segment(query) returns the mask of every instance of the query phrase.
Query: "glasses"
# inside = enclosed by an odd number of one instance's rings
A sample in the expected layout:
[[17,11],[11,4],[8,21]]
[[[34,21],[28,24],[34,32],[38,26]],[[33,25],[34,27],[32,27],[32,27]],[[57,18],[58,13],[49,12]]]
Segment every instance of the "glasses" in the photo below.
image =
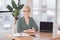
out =
[[23,10],[23,12],[30,12],[30,10],[25,11],[27,10]]

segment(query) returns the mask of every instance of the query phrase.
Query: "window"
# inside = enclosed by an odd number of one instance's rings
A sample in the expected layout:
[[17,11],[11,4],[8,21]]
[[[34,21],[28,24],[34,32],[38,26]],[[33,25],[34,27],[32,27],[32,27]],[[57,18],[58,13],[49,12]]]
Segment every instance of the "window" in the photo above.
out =
[[[4,30],[9,29],[7,30],[11,29],[9,30],[13,29],[11,27],[14,25],[12,24],[14,21],[13,22],[14,18],[12,15],[12,11],[11,13],[6,7],[8,4],[11,5],[11,0],[0,0],[0,30],[2,30],[6,29]],[[18,4],[18,0],[13,0],[17,3],[15,4]]]
[[[7,7],[6,9],[7,4],[11,5],[11,0],[0,0],[0,11],[8,11]],[[15,0],[16,4],[18,4],[18,0]]]
[[[33,0],[33,12],[32,10],[33,14],[32,13],[34,20],[35,18],[35,20],[38,25],[39,13],[40,8],[39,10],[40,6],[39,7],[40,3],[39,1],[41,0]],[[39,19],[39,21],[40,21],[40,20]]]
[[33,10],[39,10],[39,0],[33,0]]
[[[41,19],[45,21],[54,22],[55,20],[56,8],[56,0],[42,0],[41,8],[42,10],[41,9],[42,13],[42,17],[43,15],[45,18],[46,19],[43,18]],[[45,15],[44,16],[44,14],[45,14]]]

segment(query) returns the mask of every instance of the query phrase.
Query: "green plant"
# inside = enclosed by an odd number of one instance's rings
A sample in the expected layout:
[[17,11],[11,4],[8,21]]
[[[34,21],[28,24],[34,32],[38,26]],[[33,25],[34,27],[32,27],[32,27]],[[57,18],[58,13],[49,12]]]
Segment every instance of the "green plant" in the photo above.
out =
[[15,20],[13,21],[15,21],[14,26],[14,33],[16,33],[15,27],[16,21],[18,17],[16,16],[18,16],[21,9],[23,8],[24,4],[19,4],[19,1],[17,5],[14,0],[11,0],[12,7],[11,5],[7,5],[7,9],[11,12],[13,12],[13,14],[11,15],[13,15]]
[[14,13],[12,14],[15,18],[17,21],[17,16],[19,15],[19,11],[23,8],[24,4],[18,4],[17,6],[14,0],[11,0],[11,2],[12,6],[8,5],[7,6],[8,10]]

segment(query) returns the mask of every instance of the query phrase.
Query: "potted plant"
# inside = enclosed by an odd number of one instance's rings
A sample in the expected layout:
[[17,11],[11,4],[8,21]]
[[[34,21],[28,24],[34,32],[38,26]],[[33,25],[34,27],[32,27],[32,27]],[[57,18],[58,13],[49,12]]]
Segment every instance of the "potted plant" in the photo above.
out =
[[15,23],[13,24],[16,24],[16,21],[18,17],[20,10],[23,8],[24,4],[19,4],[18,2],[18,5],[16,4],[14,0],[11,0],[12,7],[9,5],[7,5],[7,9],[11,12],[13,12],[12,16],[13,14],[15,21],[14,19]]

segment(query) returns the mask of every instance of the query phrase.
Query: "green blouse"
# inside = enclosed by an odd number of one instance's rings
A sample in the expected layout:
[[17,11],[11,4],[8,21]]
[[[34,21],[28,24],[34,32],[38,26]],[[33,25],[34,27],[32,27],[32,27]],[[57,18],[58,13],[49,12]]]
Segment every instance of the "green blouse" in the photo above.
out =
[[17,32],[19,33],[24,31],[22,30],[32,29],[32,27],[37,31],[38,30],[38,26],[37,25],[32,17],[29,17],[29,24],[27,25],[23,16],[22,18],[18,19],[17,28]]

